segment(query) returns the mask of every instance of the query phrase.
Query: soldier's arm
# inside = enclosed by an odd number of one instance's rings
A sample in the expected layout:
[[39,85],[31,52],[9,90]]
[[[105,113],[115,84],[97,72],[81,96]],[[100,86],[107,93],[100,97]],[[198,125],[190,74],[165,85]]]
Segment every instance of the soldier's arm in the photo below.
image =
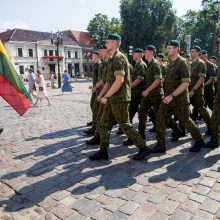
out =
[[160,85],[162,80],[160,79],[155,79],[153,83],[143,92],[146,92],[148,94],[153,90]]
[[116,78],[113,84],[109,90],[106,94],[107,97],[110,97],[116,93],[121,87],[124,82],[124,76],[118,75],[116,75]]
[[104,84],[104,81],[102,79],[98,82],[97,83],[93,89],[94,92]]
[[206,78],[201,76],[194,86],[192,90],[194,92],[202,85],[205,79]]
[[210,76],[208,80],[205,84],[205,86],[212,84],[216,79],[216,72],[215,74],[216,71],[214,65],[211,65],[209,66],[210,70],[209,68],[210,74]]
[[143,80],[138,78],[131,83],[131,88],[134,88],[138,86]]
[[98,102],[100,102],[102,97],[105,95],[108,90],[108,85],[106,82],[102,90],[98,96],[97,99]]

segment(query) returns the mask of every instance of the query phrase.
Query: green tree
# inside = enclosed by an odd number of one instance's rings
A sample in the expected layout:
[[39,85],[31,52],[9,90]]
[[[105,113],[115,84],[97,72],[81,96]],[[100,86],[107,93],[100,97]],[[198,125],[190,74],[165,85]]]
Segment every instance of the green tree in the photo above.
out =
[[103,44],[109,33],[116,33],[120,34],[121,30],[121,23],[119,19],[117,18],[113,18],[109,19],[107,16],[100,13],[98,14],[96,14],[94,18],[90,21],[88,26],[87,29],[91,37],[97,41],[98,45],[99,45]]
[[[205,17],[203,11],[194,11],[190,10],[181,18],[182,22],[178,24],[180,29],[181,29],[179,37],[181,41],[183,41],[186,34],[192,35],[191,36],[192,45],[195,44],[199,45],[201,48],[207,50],[210,55],[213,53],[213,41],[214,27],[213,16],[208,14]],[[219,42],[219,38],[218,40],[219,32],[217,27],[217,33],[216,31],[217,37],[217,45]]]
[[159,50],[163,49],[166,42],[171,39],[176,37],[176,19],[175,12],[172,8],[172,0],[121,0],[120,5],[120,9],[122,24],[122,42],[124,50],[128,50],[128,46],[131,45],[135,47],[142,47],[148,44],[154,44]]

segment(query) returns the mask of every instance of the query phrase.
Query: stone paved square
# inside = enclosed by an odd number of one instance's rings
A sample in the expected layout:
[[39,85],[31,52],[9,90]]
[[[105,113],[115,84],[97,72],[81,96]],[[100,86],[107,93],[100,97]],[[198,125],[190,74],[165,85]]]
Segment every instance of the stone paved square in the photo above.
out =
[[[219,167],[220,149],[211,150],[203,149],[197,154],[187,152],[192,140],[189,134],[176,143],[170,141],[171,130],[167,130],[167,154],[150,156],[142,162],[132,161],[131,156],[137,151],[134,146],[128,147],[122,144],[126,137],[116,135],[117,125],[112,129],[110,140],[109,161],[90,161],[87,156],[96,151],[98,146],[89,147],[85,143],[90,137],[84,136],[83,131],[89,127],[85,124],[91,120],[91,111],[89,105],[91,94],[88,88],[91,84],[91,79],[79,79],[73,82],[74,88],[72,94],[61,94],[60,90],[47,88],[52,102],[52,106],[47,106],[45,99],[36,107],[31,107],[24,116],[20,117],[5,101],[1,100],[0,105],[0,125],[4,130],[0,137],[0,161],[1,165],[0,174],[1,178],[0,187],[0,219],[29,219],[33,220],[66,219],[150,219],[213,219],[220,217],[220,182]],[[155,143],[155,134],[147,131],[153,126],[148,120],[146,129],[147,145],[151,148]],[[198,125],[206,142],[210,139],[204,135],[206,128],[201,120]],[[137,127],[137,116],[134,121],[134,126]]]

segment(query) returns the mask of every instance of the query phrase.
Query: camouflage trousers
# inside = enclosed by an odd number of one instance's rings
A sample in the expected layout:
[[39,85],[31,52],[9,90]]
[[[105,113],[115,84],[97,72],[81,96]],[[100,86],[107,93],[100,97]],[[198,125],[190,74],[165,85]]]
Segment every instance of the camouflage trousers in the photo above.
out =
[[162,96],[156,97],[147,97],[149,96],[142,98],[139,111],[138,117],[139,121],[138,130],[140,134],[144,134],[146,129],[146,123],[149,110],[150,110],[152,106],[154,110],[156,114],[155,114],[154,118],[151,117],[153,123],[155,123],[156,117],[155,117],[157,113],[160,106],[162,100]]
[[[211,124],[211,119],[209,114],[207,110],[204,106],[205,102],[203,97],[202,95],[200,96],[193,96],[190,98],[190,102],[192,105],[198,112],[201,116],[205,122],[208,129],[212,128],[211,127],[210,122]],[[197,115],[192,114],[191,117],[194,120],[192,121],[196,121],[196,119]]]
[[97,100],[97,96],[96,96],[92,106],[92,115],[93,127],[95,127],[97,123],[97,116],[100,104]]
[[178,103],[174,100],[169,104],[161,103],[159,110],[157,114],[156,124],[157,140],[159,142],[164,142],[165,140],[165,133],[167,126],[170,121],[172,114],[175,114],[178,119],[183,126],[184,127],[191,133],[192,137],[195,141],[197,141],[201,140],[201,135],[199,130],[192,119],[191,120],[190,115],[189,104],[180,102]]
[[143,97],[132,97],[131,100],[130,104],[129,111],[130,122],[132,123],[134,117],[137,112],[139,112],[140,102],[141,104],[141,98]]
[[[104,111],[104,109],[106,105],[100,103],[98,111],[96,118],[96,126],[95,135],[94,136],[98,138],[100,137],[100,122],[102,115]],[[108,128],[111,130],[111,127]]]
[[205,88],[204,90],[204,94],[205,106],[206,107],[208,106],[210,110],[213,110],[214,100],[214,89],[209,88]]
[[219,138],[219,134],[220,118],[220,98],[216,98],[214,102],[214,104],[211,120],[211,137],[215,139],[218,139]]
[[129,113],[129,102],[120,102],[116,103],[109,103],[105,106],[104,111],[101,118],[99,126],[100,126],[100,142],[101,148],[107,149],[109,146],[109,142],[110,132],[112,128],[112,126],[115,120],[118,122],[120,127],[125,134],[133,141],[134,145],[138,147],[138,148],[142,148],[145,147],[145,142],[141,137],[137,130],[132,127],[130,122]]

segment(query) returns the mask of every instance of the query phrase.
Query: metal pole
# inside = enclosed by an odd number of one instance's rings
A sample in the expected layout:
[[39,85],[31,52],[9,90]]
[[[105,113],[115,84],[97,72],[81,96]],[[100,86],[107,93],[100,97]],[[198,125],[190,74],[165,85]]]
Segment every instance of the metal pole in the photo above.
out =
[[57,39],[57,45],[58,59],[57,58],[58,66],[58,88],[61,88],[61,78],[60,69],[59,56],[59,39]]

